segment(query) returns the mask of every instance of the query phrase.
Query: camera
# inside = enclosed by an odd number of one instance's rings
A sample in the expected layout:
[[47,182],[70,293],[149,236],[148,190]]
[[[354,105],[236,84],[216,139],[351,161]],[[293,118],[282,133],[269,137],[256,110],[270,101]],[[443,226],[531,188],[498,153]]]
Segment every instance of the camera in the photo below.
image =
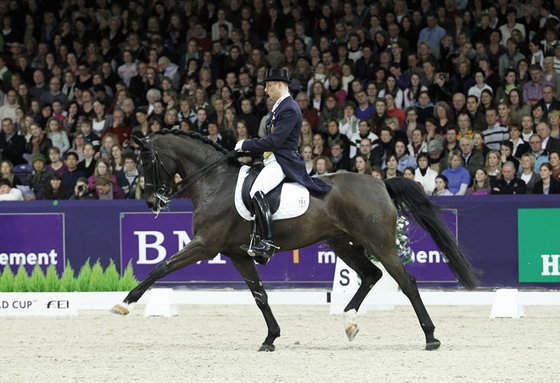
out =
[[445,80],[445,74],[444,73],[440,73],[439,76],[440,79]]
[[147,74],[146,77],[148,78],[152,78],[152,75],[151,74]]
[[77,189],[79,192],[84,192],[86,189],[85,185],[79,185]]

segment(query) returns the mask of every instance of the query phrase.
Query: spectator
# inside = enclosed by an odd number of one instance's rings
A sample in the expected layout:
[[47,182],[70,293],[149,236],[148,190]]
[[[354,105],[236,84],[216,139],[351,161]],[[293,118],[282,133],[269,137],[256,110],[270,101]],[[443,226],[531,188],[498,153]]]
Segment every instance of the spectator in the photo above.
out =
[[91,200],[98,199],[97,192],[96,194],[96,189],[89,188],[87,179],[84,177],[80,177],[76,183],[74,188],[74,192],[70,198],[72,200]]
[[526,194],[526,185],[524,181],[516,177],[516,171],[515,166],[512,162],[508,161],[503,165],[502,172],[503,176],[498,178],[494,183],[492,189],[492,194]]
[[131,132],[131,128],[125,125],[124,122],[125,116],[124,112],[120,109],[115,109],[113,112],[113,124],[105,130],[101,137],[101,139],[108,134],[112,133],[117,135],[119,144],[124,146],[128,146],[125,142],[130,139]]
[[533,172],[540,168],[541,163],[549,162],[548,153],[542,146],[542,138],[537,134],[533,134],[529,140],[530,148],[529,154],[534,158],[535,162],[533,168]]
[[14,128],[14,124],[10,118],[4,118],[2,121],[2,132],[0,132],[0,157],[4,160],[9,160],[13,165],[17,165],[25,163],[24,155],[26,147],[25,138],[17,133]]
[[5,118],[10,118],[14,124],[16,121],[16,111],[20,106],[18,103],[18,96],[15,90],[11,89],[13,90],[8,90],[6,99],[8,103],[6,103],[0,107],[0,120],[3,120]]
[[115,199],[125,199],[124,193],[120,187],[113,181],[105,178],[102,178],[98,180],[95,188],[97,192],[98,196],[100,200]]
[[468,189],[466,194],[467,196],[472,195],[486,195],[491,194],[491,187],[488,175],[485,169],[480,168],[476,170],[473,185]]
[[49,81],[49,90],[42,93],[40,100],[42,104],[52,104],[56,100],[60,101],[64,109],[66,109],[69,101],[67,95],[61,91],[61,80],[57,77],[52,77]]
[[484,163],[484,156],[479,151],[474,149],[474,140],[466,136],[460,139],[460,146],[462,157],[462,164],[469,172],[471,179],[475,179],[475,172],[479,169],[483,167]]
[[50,162],[47,166],[47,170],[52,173],[56,173],[62,175],[68,171],[66,164],[61,160],[61,154],[59,148],[53,146],[49,150],[49,158]]
[[494,107],[486,109],[486,115],[487,129],[483,131],[485,144],[489,149],[496,150],[500,150],[500,143],[505,140],[509,140],[509,132],[507,127],[502,125],[498,121],[498,116],[497,111]]
[[449,190],[448,189],[448,180],[446,176],[442,174],[437,176],[435,182],[435,188],[432,193],[433,196],[453,196],[453,193]]
[[336,172],[340,170],[345,171],[350,171],[351,165],[350,161],[350,157],[344,153],[345,149],[346,151],[345,144],[341,139],[335,139],[331,142],[330,147],[332,155],[331,155],[330,159],[333,165],[332,172]]
[[387,154],[385,162],[384,160],[383,179],[388,179],[396,177],[402,177],[403,173],[399,170],[398,169],[398,161],[397,157],[395,153],[391,153]]
[[359,174],[363,174],[370,175],[371,173],[371,167],[370,167],[368,159],[363,155],[357,155],[354,160],[354,171]]
[[419,183],[427,195],[432,195],[433,191],[435,188],[435,180],[438,174],[437,172],[429,167],[429,157],[427,153],[419,153],[417,157],[417,167],[415,171],[415,181]]
[[15,187],[19,185],[23,185],[20,179],[14,172],[14,167],[10,160],[2,160],[0,166],[0,178],[3,179],[7,179],[9,180],[11,185]]
[[46,159],[44,155],[40,153],[35,153],[31,160],[31,164],[33,168],[32,174],[29,174],[27,178],[26,184],[29,185],[31,190],[32,190],[36,196],[42,188],[46,185],[52,173],[46,169]]
[[38,192],[36,199],[39,200],[63,200],[68,198],[68,193],[64,188],[62,184],[62,179],[60,174],[56,173],[52,173],[44,187]]
[[523,87],[523,98],[524,102],[530,106],[537,104],[539,100],[543,97],[543,90],[545,86],[553,86],[550,82],[544,79],[542,75],[542,69],[539,64],[534,64],[530,66],[529,70],[531,78],[531,81],[526,83]]
[[540,180],[535,183],[533,190],[533,194],[560,194],[560,181],[556,180],[552,175],[553,168],[550,163],[547,162],[540,165]]
[[140,174],[137,168],[137,163],[136,156],[132,153],[126,153],[124,156],[124,170],[118,174],[117,179],[117,183],[123,191],[126,199],[136,199],[136,188],[140,175]]
[[470,176],[469,172],[462,164],[463,157],[459,150],[452,150],[449,154],[447,159],[448,167],[441,174],[446,176],[448,180],[448,188],[450,192],[454,195],[465,195],[465,194],[470,183]]
[[312,176],[318,176],[327,174],[331,173],[332,169],[332,163],[329,158],[330,157],[324,156],[319,156],[314,159],[314,171]]
[[47,136],[51,141],[53,146],[58,148],[63,156],[70,148],[70,142],[67,133],[63,124],[55,117],[52,117],[47,120],[46,128]]
[[62,185],[67,192],[69,197],[73,195],[75,191],[75,186],[80,178],[84,177],[84,173],[78,169],[79,157],[77,153],[73,152],[70,152],[66,154],[65,164],[67,171],[62,174]]
[[17,188],[12,186],[11,182],[5,178],[0,178],[0,201],[24,201],[23,193]]
[[531,194],[535,184],[540,179],[540,175],[533,171],[535,163],[535,159],[532,155],[528,153],[524,153],[521,157],[520,166],[520,170],[517,174],[517,177],[523,180],[526,184],[527,194]]

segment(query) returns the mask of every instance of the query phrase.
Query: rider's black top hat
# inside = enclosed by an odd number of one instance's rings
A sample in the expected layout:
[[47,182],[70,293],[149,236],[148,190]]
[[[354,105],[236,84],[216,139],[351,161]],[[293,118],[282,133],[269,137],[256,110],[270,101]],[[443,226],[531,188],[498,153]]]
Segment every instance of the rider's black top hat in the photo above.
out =
[[285,82],[289,84],[292,82],[289,78],[289,71],[285,69],[269,68],[271,69],[267,69],[263,82],[272,81],[278,81]]

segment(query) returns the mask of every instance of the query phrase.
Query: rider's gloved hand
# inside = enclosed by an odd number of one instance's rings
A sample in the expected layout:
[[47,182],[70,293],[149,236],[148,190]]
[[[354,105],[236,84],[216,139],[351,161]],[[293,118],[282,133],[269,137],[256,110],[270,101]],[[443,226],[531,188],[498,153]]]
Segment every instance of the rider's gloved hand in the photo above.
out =
[[238,152],[243,152],[242,146],[244,141],[245,140],[241,140],[237,142],[235,146],[234,150]]

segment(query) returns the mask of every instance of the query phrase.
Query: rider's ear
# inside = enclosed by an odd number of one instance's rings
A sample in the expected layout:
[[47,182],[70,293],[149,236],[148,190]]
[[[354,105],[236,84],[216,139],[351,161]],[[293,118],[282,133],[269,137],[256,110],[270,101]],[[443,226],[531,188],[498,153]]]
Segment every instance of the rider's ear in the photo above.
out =
[[137,145],[141,148],[144,147],[144,143],[143,140],[134,135],[132,135],[132,138],[134,142]]

